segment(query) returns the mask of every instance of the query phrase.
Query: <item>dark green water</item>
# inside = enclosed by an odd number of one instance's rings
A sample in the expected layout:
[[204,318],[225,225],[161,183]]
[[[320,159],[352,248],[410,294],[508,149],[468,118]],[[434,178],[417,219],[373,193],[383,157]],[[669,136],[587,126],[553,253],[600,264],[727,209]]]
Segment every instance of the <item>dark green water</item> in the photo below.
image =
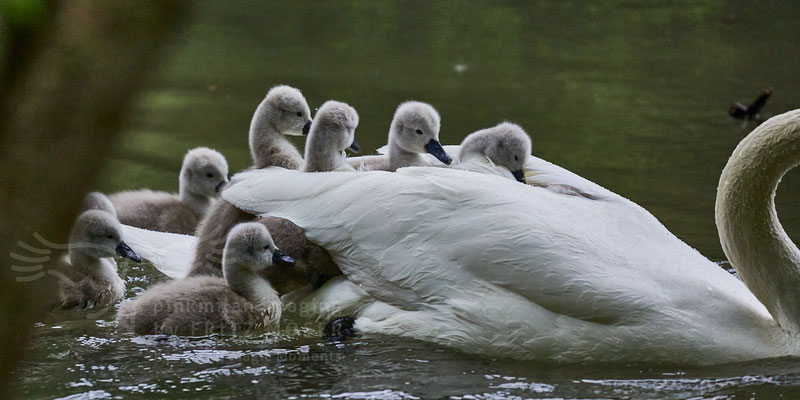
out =
[[[384,145],[393,110],[401,101],[415,99],[432,103],[442,115],[442,142],[457,143],[468,133],[507,120],[521,124],[534,139],[534,154],[573,171],[639,203],[660,219],[671,231],[713,260],[724,260],[714,225],[713,208],[718,176],[734,146],[754,127],[727,118],[727,107],[734,101],[750,102],[766,86],[776,90],[761,114],[769,116],[800,107],[800,4],[791,2],[705,1],[514,2],[251,2],[197,2],[195,17],[171,52],[152,89],[144,94],[99,189],[110,192],[139,187],[175,191],[183,153],[199,145],[216,148],[227,156],[232,172],[250,165],[246,131],[253,111],[269,88],[282,82],[302,89],[313,110],[329,98],[347,102],[357,109],[362,120],[356,134],[364,150]],[[800,391],[800,360],[776,360],[702,368],[637,365],[593,366],[554,366],[482,358],[403,339],[370,336],[338,345],[319,340],[318,326],[277,335],[159,340],[115,334],[112,311],[98,314],[54,314],[37,326],[31,357],[18,372],[20,395],[37,399],[73,395],[78,398],[194,396],[219,397],[440,397],[693,398],[795,397]],[[793,237],[800,239],[800,175],[795,171],[784,178],[777,200],[781,221]],[[152,268],[124,265],[121,271],[133,295],[158,279]]]

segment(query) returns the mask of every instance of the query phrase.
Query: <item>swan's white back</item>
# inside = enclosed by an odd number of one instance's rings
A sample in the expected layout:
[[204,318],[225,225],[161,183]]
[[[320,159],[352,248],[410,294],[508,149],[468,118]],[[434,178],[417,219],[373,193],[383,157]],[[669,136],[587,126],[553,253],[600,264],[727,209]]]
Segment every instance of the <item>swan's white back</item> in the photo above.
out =
[[467,351],[526,358],[577,361],[651,360],[714,363],[797,353],[795,342],[781,330],[747,287],[674,236],[646,210],[616,194],[534,156],[526,166],[527,175],[551,185],[567,185],[591,196],[571,195],[494,176],[446,168],[404,168],[393,174],[385,172],[304,174],[275,168],[238,174],[222,197],[246,211],[288,218],[305,229],[309,238],[327,249],[348,278],[335,280],[307,300],[323,304],[321,317],[350,312],[359,318],[358,325],[363,331],[404,335],[458,347]]

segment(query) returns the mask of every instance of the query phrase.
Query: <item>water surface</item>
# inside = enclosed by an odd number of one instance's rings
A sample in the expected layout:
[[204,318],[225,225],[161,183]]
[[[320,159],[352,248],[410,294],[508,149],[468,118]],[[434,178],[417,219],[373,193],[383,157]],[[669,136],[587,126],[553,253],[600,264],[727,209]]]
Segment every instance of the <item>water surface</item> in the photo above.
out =
[[[98,189],[109,192],[140,187],[174,191],[183,154],[194,146],[214,147],[227,156],[232,172],[250,165],[246,131],[253,111],[269,88],[282,82],[302,89],[313,110],[330,98],[355,106],[362,119],[356,135],[364,150],[383,146],[393,111],[402,100],[428,101],[442,113],[442,142],[455,144],[470,132],[507,120],[520,124],[532,135],[535,154],[584,176],[644,206],[678,236],[713,260],[724,260],[714,225],[713,206],[718,175],[735,145],[755,126],[728,119],[726,111],[732,101],[750,102],[766,86],[776,90],[763,112],[769,116],[799,107],[800,7],[790,2],[710,1],[609,1],[600,3],[527,1],[413,2],[365,1],[343,2],[207,2],[197,3],[193,21],[173,48],[150,90],[144,93]],[[115,334],[112,309],[102,313],[54,313],[36,327],[34,349],[18,373],[20,394],[41,399],[75,394],[76,398],[193,396],[220,397],[337,397],[423,398],[451,396],[458,398],[539,397],[595,398],[790,397],[800,384],[800,361],[788,359],[701,368],[642,365],[544,365],[486,358],[394,337],[365,337],[339,344],[320,340],[319,326],[284,330],[282,334],[184,339],[128,336]],[[790,235],[800,239],[800,179],[795,171],[784,179],[776,202],[782,220]],[[160,278],[151,267],[123,265],[121,271],[133,296]]]

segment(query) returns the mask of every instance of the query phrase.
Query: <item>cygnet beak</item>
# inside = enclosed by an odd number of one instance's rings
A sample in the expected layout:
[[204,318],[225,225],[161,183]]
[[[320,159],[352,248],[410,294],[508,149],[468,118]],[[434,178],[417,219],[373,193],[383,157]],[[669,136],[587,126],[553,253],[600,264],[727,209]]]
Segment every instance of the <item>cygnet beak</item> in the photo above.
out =
[[302,133],[305,137],[309,133],[312,121],[310,120],[303,126],[302,131]]
[[226,180],[221,181],[215,188],[215,190],[217,193],[221,192],[228,182],[227,178]]
[[281,251],[277,249],[273,252],[272,262],[277,265],[281,265],[292,266],[295,264],[295,260]]
[[512,174],[517,181],[522,183],[525,184],[526,184],[526,179],[525,181],[524,173],[522,169],[518,170],[512,171]]
[[121,257],[130,259],[138,263],[142,263],[142,258],[135,252],[125,243],[121,241],[117,246],[115,250],[117,255]]
[[444,164],[449,165],[451,164],[452,160],[447,154],[439,142],[435,139],[431,139],[425,146],[426,151],[431,154]]
[[350,150],[357,153],[360,152],[360,147],[357,141],[354,139],[352,143],[348,148]]

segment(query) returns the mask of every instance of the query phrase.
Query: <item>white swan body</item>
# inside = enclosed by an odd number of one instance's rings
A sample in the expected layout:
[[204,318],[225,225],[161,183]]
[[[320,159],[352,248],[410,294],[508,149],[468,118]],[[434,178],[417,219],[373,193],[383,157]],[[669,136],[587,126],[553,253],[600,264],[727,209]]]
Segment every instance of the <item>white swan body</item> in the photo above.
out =
[[[655,217],[633,202],[543,160],[532,157],[526,165],[527,175],[549,188],[527,185],[489,175],[444,168],[404,168],[393,174],[384,172],[303,174],[276,168],[238,174],[222,196],[237,206],[255,213],[286,217],[303,227],[311,240],[328,249],[347,278],[335,279],[306,300],[318,305],[321,318],[353,314],[361,331],[401,335],[456,347],[466,351],[519,358],[562,361],[663,361],[708,364],[799,354],[796,338],[780,327],[746,286],[670,233]],[[579,192],[566,194],[549,189],[554,185],[570,186]],[[261,189],[266,182],[286,189],[278,192]]]

